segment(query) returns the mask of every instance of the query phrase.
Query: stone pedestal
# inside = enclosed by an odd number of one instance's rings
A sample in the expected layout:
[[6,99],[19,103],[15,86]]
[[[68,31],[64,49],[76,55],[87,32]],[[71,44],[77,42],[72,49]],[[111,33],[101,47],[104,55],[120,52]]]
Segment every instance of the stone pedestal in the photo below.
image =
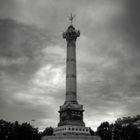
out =
[[42,137],[42,139],[40,140],[102,140],[97,136],[88,136],[76,135],[78,136],[74,135],[59,135],[61,136],[57,135],[55,136],[46,136]]

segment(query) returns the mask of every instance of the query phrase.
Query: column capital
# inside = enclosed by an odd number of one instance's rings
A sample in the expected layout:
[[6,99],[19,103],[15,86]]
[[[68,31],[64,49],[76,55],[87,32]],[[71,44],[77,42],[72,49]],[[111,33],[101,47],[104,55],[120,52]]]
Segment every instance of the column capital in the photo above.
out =
[[63,32],[63,38],[67,40],[68,41],[76,41],[77,37],[81,36],[80,35],[80,31],[75,29],[71,24],[65,32]]

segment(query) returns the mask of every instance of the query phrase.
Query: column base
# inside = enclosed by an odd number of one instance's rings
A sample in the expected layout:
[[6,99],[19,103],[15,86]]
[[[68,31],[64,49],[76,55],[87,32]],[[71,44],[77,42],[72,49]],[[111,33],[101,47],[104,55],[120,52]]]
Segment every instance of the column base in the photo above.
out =
[[60,122],[58,124],[59,127],[62,126],[70,125],[75,126],[85,126],[85,123],[83,121],[83,113],[84,109],[83,111],[83,106],[79,104],[77,104],[70,102],[66,102],[64,105],[60,106],[60,111],[59,109],[60,117]]
[[62,126],[55,128],[54,129],[54,133],[52,134],[57,135],[90,135],[90,127],[80,126],[68,125],[64,125],[66,126]]
[[60,135],[62,136],[57,135],[55,136],[45,136],[40,139],[43,140],[101,140],[100,137],[96,136],[88,136],[76,135],[78,136],[74,135]]

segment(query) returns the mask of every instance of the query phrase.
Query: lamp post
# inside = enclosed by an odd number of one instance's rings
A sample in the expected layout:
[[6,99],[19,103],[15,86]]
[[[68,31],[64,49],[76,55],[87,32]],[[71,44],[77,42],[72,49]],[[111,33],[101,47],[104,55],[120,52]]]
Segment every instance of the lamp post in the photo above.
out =
[[[32,119],[33,125],[32,127],[34,128],[34,122],[37,120]],[[33,140],[33,138],[34,130],[32,128],[32,140]]]

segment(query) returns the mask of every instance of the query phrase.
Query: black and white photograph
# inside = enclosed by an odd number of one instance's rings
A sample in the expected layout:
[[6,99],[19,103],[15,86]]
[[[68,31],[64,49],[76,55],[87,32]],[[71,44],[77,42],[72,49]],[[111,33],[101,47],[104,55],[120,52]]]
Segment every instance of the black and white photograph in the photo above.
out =
[[0,140],[140,140],[140,0],[0,0]]

